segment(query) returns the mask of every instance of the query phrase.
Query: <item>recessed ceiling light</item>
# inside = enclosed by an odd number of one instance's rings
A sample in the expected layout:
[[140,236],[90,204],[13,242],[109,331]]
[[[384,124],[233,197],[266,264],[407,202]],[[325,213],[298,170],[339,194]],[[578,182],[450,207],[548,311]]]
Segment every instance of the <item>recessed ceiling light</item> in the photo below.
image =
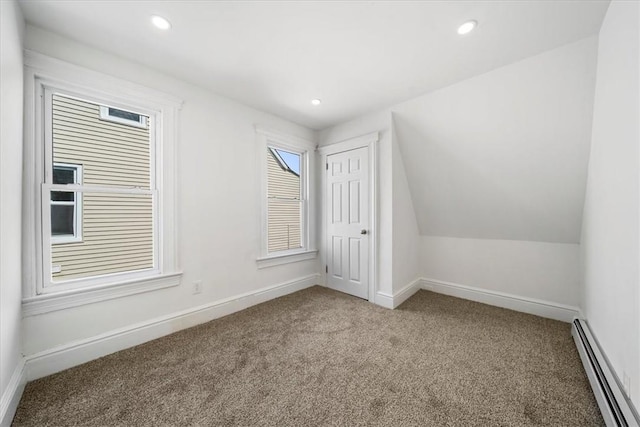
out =
[[170,22],[166,19],[162,17],[157,15],[153,15],[151,18],[152,23],[158,28],[163,30],[167,30],[171,28],[171,26]]
[[311,102],[312,105],[316,106],[320,105],[322,101],[319,99],[313,99]]
[[469,20],[461,25],[460,26],[457,31],[460,35],[468,34],[476,28],[478,24],[477,21],[473,20]]

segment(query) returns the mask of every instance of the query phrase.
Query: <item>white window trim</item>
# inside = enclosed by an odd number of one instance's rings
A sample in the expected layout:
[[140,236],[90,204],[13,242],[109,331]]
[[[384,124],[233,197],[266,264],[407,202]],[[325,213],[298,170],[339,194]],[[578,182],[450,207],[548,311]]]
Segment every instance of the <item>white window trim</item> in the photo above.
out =
[[[162,288],[179,285],[181,273],[178,268],[176,211],[177,191],[176,171],[177,119],[182,101],[171,96],[139,85],[80,67],[27,50],[24,55],[25,73],[25,135],[24,224],[23,305],[29,313],[40,313]],[[132,108],[143,113],[158,114],[163,123],[156,121],[156,137],[160,151],[154,153],[157,186],[159,190],[155,199],[158,209],[154,225],[157,235],[156,253],[157,265],[156,269],[126,274],[106,275],[95,281],[75,281],[69,288],[57,287],[53,292],[44,288],[44,270],[50,275],[51,262],[44,265],[43,259],[42,213],[44,173],[45,145],[42,139],[45,127],[42,97],[44,87],[52,87],[70,93],[79,93],[83,99],[105,101],[116,108]],[[75,186],[64,186],[65,189],[73,190]]]
[[[52,244],[78,243],[82,242],[83,230],[82,214],[83,215],[82,193],[80,192],[75,193],[74,202],[69,202],[49,201],[51,205],[74,205],[74,235],[67,235],[51,236],[50,240]],[[52,167],[62,167],[70,169],[74,169],[75,178],[74,183],[80,185],[82,184],[83,174],[83,166],[79,164],[59,163],[54,163]]]
[[[315,230],[316,226],[315,198],[313,189],[315,189],[315,146],[313,142],[259,126],[255,126],[259,150],[258,158],[260,175],[261,225],[261,241],[260,254],[256,260],[258,268],[262,268],[310,259],[317,258]],[[302,248],[273,252],[268,252],[268,204],[267,191],[268,187],[267,172],[267,165],[268,147],[278,148],[301,155],[301,198],[303,202],[303,221],[301,232]]]
[[[46,130],[52,128],[53,117],[52,100],[54,94],[99,104],[105,103],[105,98],[98,98],[92,93],[86,94],[77,88],[71,88],[66,84],[51,84],[45,79],[36,78],[37,88],[44,102],[42,114],[36,115],[36,122],[42,119],[42,126],[45,131],[42,139],[36,142],[38,146],[42,148],[45,155],[43,159],[44,174],[41,191],[42,197],[42,213],[40,219],[43,229],[41,237],[42,253],[43,260],[52,260],[52,238],[47,232],[51,230],[50,193],[54,191],[75,190],[79,194],[86,192],[96,193],[133,194],[145,195],[152,197],[153,215],[153,266],[149,268],[118,273],[105,274],[82,278],[59,281],[54,281],[52,276],[53,268],[52,263],[43,262],[42,280],[37,285],[36,294],[58,293],[69,290],[82,289],[159,274],[161,273],[159,262],[159,238],[158,219],[159,215],[158,194],[163,190],[155,177],[160,165],[155,157],[156,153],[162,142],[157,136],[161,128],[161,113],[155,110],[140,107],[140,113],[152,117],[153,126],[149,129],[150,139],[150,157],[156,162],[150,165],[150,178],[149,189],[108,186],[103,187],[95,186],[85,186],[81,183],[74,185],[67,185],[53,184],[53,164],[45,160],[53,158],[53,146],[52,133]],[[106,100],[111,101],[107,96]]]
[[[120,109],[112,106],[100,105],[99,109],[100,113],[100,119],[102,120],[109,121],[126,125],[136,127],[143,128],[147,128],[147,117],[141,115],[141,121],[137,121],[125,119],[120,117],[112,116],[109,112],[109,108],[113,108]],[[121,109],[123,111],[127,111],[129,110]],[[139,114],[136,111],[135,114]]]

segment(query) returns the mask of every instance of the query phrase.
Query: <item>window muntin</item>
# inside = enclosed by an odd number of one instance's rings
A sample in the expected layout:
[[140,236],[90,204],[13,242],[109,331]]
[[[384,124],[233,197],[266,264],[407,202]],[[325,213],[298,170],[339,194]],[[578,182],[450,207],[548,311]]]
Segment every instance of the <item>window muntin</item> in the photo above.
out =
[[[82,240],[82,195],[71,191],[52,191],[50,199],[51,207],[51,234],[52,242],[57,244],[75,242]],[[59,185],[69,185],[80,184],[82,181],[82,166],[77,164],[72,164],[54,163],[52,177],[53,183]]]
[[[115,121],[102,121],[101,111],[106,107],[98,101],[48,88],[45,92],[45,124],[51,124],[45,130],[45,153],[50,153],[45,159],[45,182],[43,186],[44,199],[42,218],[50,218],[49,222],[43,221],[44,288],[62,289],[99,283],[115,275],[125,277],[158,271],[156,219],[157,192],[154,186],[155,139],[150,115],[144,115],[145,128],[124,125]],[[82,237],[73,239],[61,238],[53,233],[68,232],[71,204],[75,205],[74,224],[82,224]],[[69,165],[83,165],[72,171]]]
[[304,165],[305,153],[276,146],[267,146],[267,253],[281,253],[287,251],[298,251],[305,248],[305,229],[306,203]]

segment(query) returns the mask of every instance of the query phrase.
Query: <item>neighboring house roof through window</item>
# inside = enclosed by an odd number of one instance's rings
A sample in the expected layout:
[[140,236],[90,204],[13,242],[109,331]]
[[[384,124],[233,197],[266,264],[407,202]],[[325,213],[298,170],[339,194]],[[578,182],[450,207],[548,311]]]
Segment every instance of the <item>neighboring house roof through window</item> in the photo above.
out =
[[280,149],[269,147],[269,151],[278,163],[283,170],[290,172],[296,176],[300,176],[300,154],[291,153]]

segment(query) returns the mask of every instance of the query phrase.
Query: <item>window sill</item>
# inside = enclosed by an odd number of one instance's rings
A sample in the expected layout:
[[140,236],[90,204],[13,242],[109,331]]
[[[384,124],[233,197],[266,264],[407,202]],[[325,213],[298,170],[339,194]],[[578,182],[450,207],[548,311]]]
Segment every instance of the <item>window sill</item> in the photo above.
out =
[[23,317],[27,317],[70,308],[117,298],[175,286],[180,284],[182,272],[147,277],[139,279],[116,283],[96,288],[75,289],[75,290],[49,294],[44,294],[23,299],[22,307],[23,311]]
[[317,257],[317,250],[307,250],[307,251],[278,255],[271,255],[259,258],[256,260],[258,268],[259,269],[280,265],[290,263],[313,259]]

